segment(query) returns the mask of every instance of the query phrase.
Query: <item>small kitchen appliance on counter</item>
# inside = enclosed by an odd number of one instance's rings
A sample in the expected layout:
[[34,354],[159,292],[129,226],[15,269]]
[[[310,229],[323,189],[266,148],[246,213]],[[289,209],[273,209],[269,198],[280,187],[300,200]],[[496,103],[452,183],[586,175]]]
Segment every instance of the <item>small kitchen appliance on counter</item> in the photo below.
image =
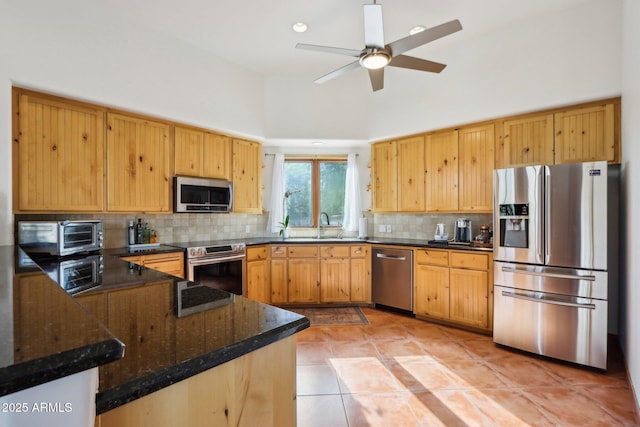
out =
[[445,224],[441,223],[440,223],[436,225],[436,229],[434,235],[434,240],[438,241],[442,241],[446,242],[448,239],[448,233],[445,232]]
[[469,243],[472,239],[471,220],[462,218],[460,218],[455,222],[455,227],[454,242]]

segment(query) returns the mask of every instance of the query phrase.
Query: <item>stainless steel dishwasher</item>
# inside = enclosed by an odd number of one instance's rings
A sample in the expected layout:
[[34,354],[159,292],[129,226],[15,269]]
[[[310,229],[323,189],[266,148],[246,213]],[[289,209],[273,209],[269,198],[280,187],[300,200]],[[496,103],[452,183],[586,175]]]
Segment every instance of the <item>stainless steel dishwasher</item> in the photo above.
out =
[[375,304],[408,311],[413,312],[413,252],[410,250],[389,248],[385,247],[372,247],[372,299]]

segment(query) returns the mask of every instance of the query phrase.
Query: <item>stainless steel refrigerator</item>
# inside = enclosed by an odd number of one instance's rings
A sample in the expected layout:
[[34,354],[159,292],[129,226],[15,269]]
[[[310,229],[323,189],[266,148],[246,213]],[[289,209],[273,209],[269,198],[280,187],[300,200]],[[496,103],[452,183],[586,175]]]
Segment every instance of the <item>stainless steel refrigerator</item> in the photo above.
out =
[[609,166],[605,161],[547,166],[543,165],[494,170],[494,325],[493,338],[495,343],[571,362],[603,369],[607,366],[607,331],[617,329],[618,237],[618,188],[619,166]]

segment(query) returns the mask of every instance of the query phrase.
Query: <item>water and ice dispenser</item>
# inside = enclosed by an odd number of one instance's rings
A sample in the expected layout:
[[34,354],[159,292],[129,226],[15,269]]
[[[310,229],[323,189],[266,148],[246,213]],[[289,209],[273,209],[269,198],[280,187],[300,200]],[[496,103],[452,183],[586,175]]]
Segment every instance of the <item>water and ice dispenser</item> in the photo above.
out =
[[528,235],[529,217],[529,204],[499,204],[500,247],[504,247],[525,248],[529,247]]

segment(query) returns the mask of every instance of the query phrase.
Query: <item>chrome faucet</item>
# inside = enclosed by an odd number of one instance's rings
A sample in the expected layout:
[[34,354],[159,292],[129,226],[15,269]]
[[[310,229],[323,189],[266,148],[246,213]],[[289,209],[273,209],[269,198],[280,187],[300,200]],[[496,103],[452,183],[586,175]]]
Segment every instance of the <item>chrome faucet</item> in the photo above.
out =
[[317,234],[317,238],[320,239],[321,237],[322,217],[324,215],[326,217],[327,225],[330,225],[330,222],[328,214],[325,212],[320,212],[319,216],[318,217]]

